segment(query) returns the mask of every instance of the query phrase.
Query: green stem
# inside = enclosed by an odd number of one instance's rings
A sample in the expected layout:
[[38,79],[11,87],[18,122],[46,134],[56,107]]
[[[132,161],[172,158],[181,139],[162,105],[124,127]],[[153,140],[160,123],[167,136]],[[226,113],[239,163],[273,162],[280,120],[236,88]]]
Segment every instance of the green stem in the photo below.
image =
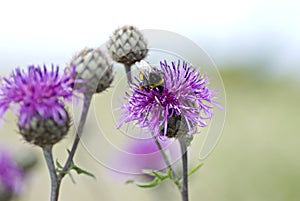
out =
[[179,139],[182,154],[182,158],[183,176],[183,182],[181,192],[182,197],[182,201],[187,201],[189,200],[188,191],[188,159],[187,146],[185,138],[183,136],[183,139]]

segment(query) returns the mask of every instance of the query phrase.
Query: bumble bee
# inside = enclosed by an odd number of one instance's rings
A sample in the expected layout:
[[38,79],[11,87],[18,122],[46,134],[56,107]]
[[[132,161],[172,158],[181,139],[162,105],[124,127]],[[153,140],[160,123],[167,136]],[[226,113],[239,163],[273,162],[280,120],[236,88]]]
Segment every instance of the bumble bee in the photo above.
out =
[[164,80],[163,78],[150,64],[143,60],[139,61],[141,62],[136,62],[136,66],[137,66],[140,72],[139,77],[140,81],[141,81],[140,85],[140,89],[147,90],[152,89],[156,89],[160,92],[162,92],[164,88]]
[[[181,115],[177,115],[175,114],[169,118],[168,119],[167,126],[166,137],[171,138],[180,138],[184,136],[186,137],[189,135],[187,135],[189,131],[186,121],[186,120],[183,119]],[[164,134],[165,132],[165,128],[163,124],[160,128],[161,133]],[[191,137],[190,135],[189,140],[192,140],[192,136]],[[172,110],[169,110],[169,114],[171,111]]]
[[[181,123],[182,123],[181,116],[182,115],[175,115],[173,116],[168,119],[167,128],[166,136],[169,138],[176,138],[180,129]],[[161,126],[161,133],[164,133],[164,129],[165,130],[164,126],[165,125]]]

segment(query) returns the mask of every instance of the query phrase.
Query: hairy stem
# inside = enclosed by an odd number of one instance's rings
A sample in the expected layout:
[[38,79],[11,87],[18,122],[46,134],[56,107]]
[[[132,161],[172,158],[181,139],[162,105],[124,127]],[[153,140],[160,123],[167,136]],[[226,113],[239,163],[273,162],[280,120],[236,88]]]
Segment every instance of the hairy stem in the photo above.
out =
[[58,179],[58,177],[56,173],[55,165],[54,164],[52,150],[52,146],[48,147],[44,147],[43,150],[44,155],[48,168],[50,174],[51,182],[51,188],[50,201],[57,201],[58,199],[59,193],[59,189],[60,183]]
[[182,201],[187,201],[189,200],[188,191],[188,159],[187,146],[185,138],[181,139],[179,139],[182,155],[182,162],[183,172],[182,170],[183,178],[183,182],[181,192],[182,197]]

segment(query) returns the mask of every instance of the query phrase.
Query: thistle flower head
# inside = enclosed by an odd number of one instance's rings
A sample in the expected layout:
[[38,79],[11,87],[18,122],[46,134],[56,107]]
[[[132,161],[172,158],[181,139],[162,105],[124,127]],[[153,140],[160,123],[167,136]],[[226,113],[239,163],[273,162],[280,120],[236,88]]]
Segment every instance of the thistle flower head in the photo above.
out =
[[192,134],[197,132],[196,127],[206,127],[207,125],[206,120],[212,119],[212,109],[215,103],[214,100],[215,92],[208,88],[209,80],[196,69],[190,66],[185,62],[181,65],[179,60],[177,64],[174,62],[170,65],[165,61],[160,63],[160,69],[155,69],[156,73],[159,74],[164,81],[164,84],[159,87],[150,84],[151,87],[144,86],[140,84],[132,84],[131,87],[132,93],[126,96],[127,103],[121,107],[122,111],[122,120],[119,127],[126,123],[133,121],[140,125],[140,127],[150,129],[157,135],[161,135],[169,137],[179,137],[181,130],[185,134],[189,133]]
[[18,112],[19,114],[19,125],[25,126],[29,124],[32,118],[38,116],[44,119],[52,118],[56,123],[61,124],[68,118],[65,110],[64,109],[64,101],[66,100],[71,101],[71,98],[74,92],[73,89],[75,82],[75,68],[68,72],[66,71],[62,74],[59,73],[59,67],[54,67],[53,64],[51,70],[47,70],[46,66],[41,67],[37,66],[29,66],[27,71],[18,68],[11,74],[9,78],[3,78],[0,87],[0,117],[2,117],[11,106],[15,104],[19,106]]
[[2,187],[6,190],[8,190],[17,193],[21,190],[22,183],[24,178],[24,173],[20,167],[18,165],[13,159],[8,150],[2,148],[0,151],[0,187]]

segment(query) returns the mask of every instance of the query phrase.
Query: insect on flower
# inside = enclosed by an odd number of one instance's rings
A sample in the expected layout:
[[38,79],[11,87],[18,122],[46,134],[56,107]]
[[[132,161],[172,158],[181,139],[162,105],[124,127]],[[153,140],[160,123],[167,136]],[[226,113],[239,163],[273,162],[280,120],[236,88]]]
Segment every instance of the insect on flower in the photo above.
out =
[[125,97],[127,103],[121,107],[123,111],[119,128],[124,124],[130,122],[134,122],[142,128],[146,128],[150,130],[157,136],[165,136],[171,138],[177,138],[182,136],[191,135],[198,133],[197,127],[207,127],[206,121],[212,119],[214,106],[219,105],[214,101],[216,93],[208,87],[209,79],[196,68],[190,66],[184,61],[172,62],[170,66],[167,61],[160,61],[160,68],[154,68],[143,61],[137,64],[140,71],[140,81],[137,77],[136,80],[140,82],[140,85],[132,84],[130,88],[131,92]]
[[140,72],[139,77],[140,81],[141,81],[140,85],[140,89],[149,91],[149,89],[156,89],[160,92],[162,92],[164,87],[164,80],[162,76],[157,70],[144,60],[141,60],[141,62],[136,62],[136,65]]

